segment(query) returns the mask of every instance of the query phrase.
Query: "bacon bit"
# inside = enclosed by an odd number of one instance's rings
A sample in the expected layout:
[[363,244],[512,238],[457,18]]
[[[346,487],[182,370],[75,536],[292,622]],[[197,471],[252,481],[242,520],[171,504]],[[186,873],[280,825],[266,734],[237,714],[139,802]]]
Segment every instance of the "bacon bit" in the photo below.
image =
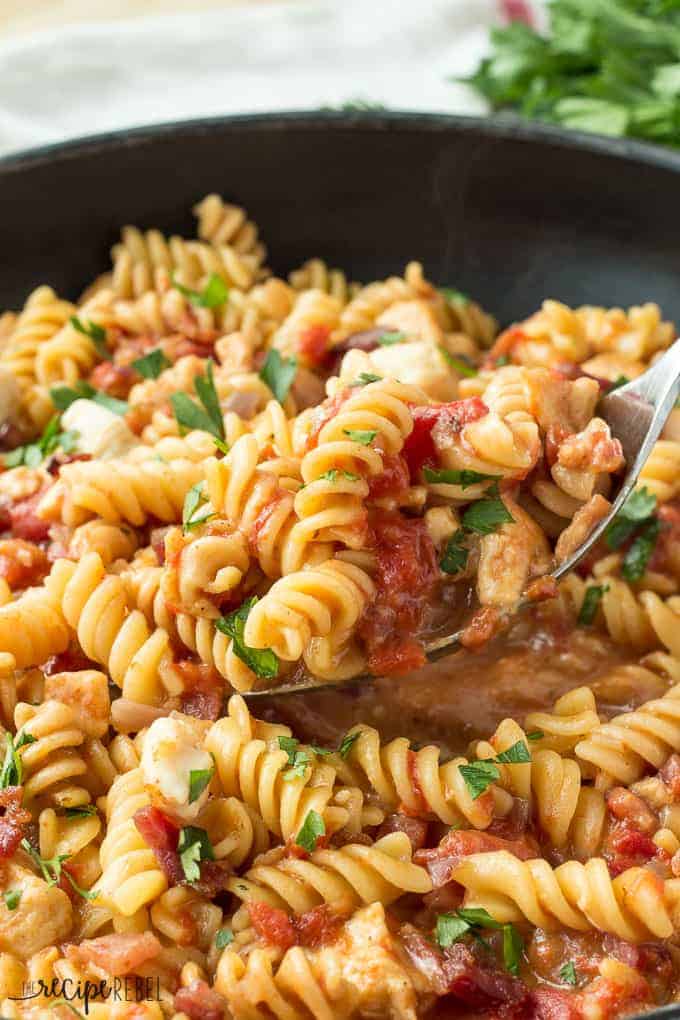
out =
[[550,575],[545,575],[535,579],[527,588],[525,594],[526,598],[532,602],[541,602],[556,597],[558,590],[558,585],[554,578]]
[[580,1008],[578,992],[569,991],[545,986],[541,986],[534,989],[531,994],[534,1009],[533,1020],[583,1020],[583,1015]]
[[31,822],[31,813],[22,808],[23,794],[23,787],[8,787],[0,791],[0,808],[5,810],[0,816],[0,860],[12,857],[25,834],[24,830],[26,825]]
[[332,359],[328,367],[333,374],[337,374],[343,357],[350,350],[357,349],[369,353],[379,347],[379,339],[389,328],[384,326],[353,334],[337,345],[331,350]]
[[88,380],[95,389],[105,392],[114,397],[122,400],[126,399],[132,386],[140,379],[139,375],[131,366],[115,364],[111,361],[104,361],[97,365],[91,373]]
[[143,964],[159,955],[163,946],[152,932],[146,931],[142,933],[110,934],[92,939],[86,939],[77,945],[67,945],[64,950],[68,958],[78,964],[94,964],[113,976],[129,974]]
[[529,992],[522,981],[510,975],[480,964],[475,958],[470,948],[461,942],[441,951],[412,926],[407,924],[400,929],[401,942],[412,964],[425,978],[432,992],[438,996],[451,996],[478,1010],[501,1004],[505,1016],[508,1009],[517,1008],[528,1001]]
[[256,933],[261,939],[284,951],[293,947],[297,941],[294,927],[290,917],[282,910],[271,906],[263,902],[252,902],[247,905],[251,922]]
[[569,436],[560,444],[557,459],[560,465],[571,470],[597,470],[609,473],[619,470],[625,463],[622,447],[619,440],[611,437],[608,427],[602,423],[602,428],[593,428],[592,423],[582,432]]
[[318,406],[313,413],[311,419],[311,429],[306,442],[306,451],[314,449],[318,442],[319,435],[325,425],[337,415],[340,409],[347,400],[351,397],[353,392],[351,388],[345,388]]
[[36,515],[36,509],[44,493],[43,489],[28,498],[17,502],[9,508],[10,526],[14,537],[34,542],[46,541],[49,536],[50,523]]
[[176,1012],[184,1014],[191,1020],[223,1020],[226,1012],[226,1001],[203,980],[194,980],[186,987],[179,989],[174,995],[174,1008]]
[[655,857],[660,857],[660,850],[649,835],[631,827],[624,822],[615,822],[611,828],[606,838],[602,854],[607,863],[611,876],[615,877],[631,867],[643,865]]
[[511,356],[514,348],[517,344],[528,341],[528,337],[519,326],[512,326],[499,335],[491,349],[490,349],[482,366],[483,371],[495,369],[497,360],[504,355]]
[[0,574],[12,589],[21,588],[26,588],[39,583],[49,570],[49,563],[44,550],[34,544],[21,539],[0,540]]
[[169,817],[154,806],[147,806],[138,810],[133,817],[134,824],[147,845],[152,849],[157,860],[172,885],[181,884],[185,878],[177,850],[179,835],[179,830]]
[[439,569],[434,545],[423,521],[419,519],[408,519],[395,514],[378,514],[373,523],[373,546],[376,556],[376,598],[364,615],[360,625],[360,635],[366,643],[369,667],[374,673],[403,672],[423,664],[424,654],[421,647],[414,641],[439,577]]
[[614,818],[627,822],[629,826],[645,833],[655,832],[659,827],[659,821],[656,815],[642,798],[624,787],[615,787],[607,793],[606,798],[607,808]]
[[331,328],[321,324],[315,324],[301,331],[297,340],[296,346],[297,352],[313,367],[322,368],[328,359]]
[[405,813],[401,812],[391,814],[387,816],[377,832],[376,839],[393,832],[405,832],[411,843],[413,852],[420,850],[426,845],[428,826],[426,821],[412,817]]
[[[450,880],[450,872],[460,862],[461,858],[478,853],[485,853],[505,850],[522,860],[534,859],[540,856],[538,849],[531,845],[531,841],[525,836],[515,840],[506,839],[476,830],[456,830],[448,833],[437,848],[420,850],[414,855],[414,862],[426,868],[436,889],[444,885]],[[487,791],[477,800],[477,804],[483,803],[486,797],[490,810],[493,804],[491,791]]]
[[372,476],[369,481],[369,499],[376,500],[390,497],[396,499],[408,490],[410,482],[409,466],[401,455],[383,454],[383,471],[378,475]]
[[181,698],[181,711],[185,714],[204,720],[215,721],[219,716],[223,701],[223,682],[219,675],[214,668],[206,664],[187,659],[183,659],[174,664],[174,669],[179,675],[184,688]]
[[62,672],[74,672],[87,669],[100,669],[99,665],[91,660],[77,646],[73,645],[64,652],[60,654],[52,656],[41,667],[42,671],[48,676]]
[[659,777],[665,785],[674,801],[680,800],[680,755],[674,753],[666,762],[659,771]]
[[293,918],[293,925],[296,936],[297,943],[307,949],[317,949],[335,941],[346,919],[346,916],[324,903]]
[[[512,807],[509,813],[501,818],[494,818],[485,833],[507,840],[513,841],[526,836],[527,845],[533,845],[533,837],[527,834],[531,821],[531,805],[529,801],[518,797],[514,797]],[[536,846],[537,854],[539,848]]]
[[[230,876],[233,872],[227,861],[202,861],[200,865],[200,879],[190,884],[192,888],[207,899],[213,899],[217,894],[226,890]],[[183,878],[182,884],[187,884]]]
[[412,407],[413,430],[405,442],[402,454],[408,465],[412,481],[419,481],[422,466],[437,463],[438,456],[433,429],[437,429],[436,439],[442,445],[446,445],[446,440],[458,435],[466,425],[487,415],[490,411],[480,398],[474,397],[437,405]]
[[560,424],[549,426],[546,434],[545,443],[545,459],[550,468],[557,462],[560,447],[565,441],[570,434],[569,430]]
[[503,622],[502,615],[497,607],[485,606],[476,611],[468,624],[463,631],[460,640],[462,646],[471,650],[478,650],[499,633]]

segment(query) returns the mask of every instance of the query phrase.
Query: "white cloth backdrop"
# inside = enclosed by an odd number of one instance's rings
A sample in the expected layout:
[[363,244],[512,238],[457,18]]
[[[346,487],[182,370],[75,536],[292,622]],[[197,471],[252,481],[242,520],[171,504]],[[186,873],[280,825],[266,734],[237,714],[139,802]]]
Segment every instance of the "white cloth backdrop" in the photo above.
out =
[[44,143],[119,128],[204,115],[318,107],[360,98],[399,109],[465,113],[484,112],[484,104],[467,87],[447,81],[447,77],[468,74],[486,50],[489,26],[502,20],[500,9],[522,0],[302,0],[296,3],[256,5],[103,23],[80,24],[0,41],[0,154]]

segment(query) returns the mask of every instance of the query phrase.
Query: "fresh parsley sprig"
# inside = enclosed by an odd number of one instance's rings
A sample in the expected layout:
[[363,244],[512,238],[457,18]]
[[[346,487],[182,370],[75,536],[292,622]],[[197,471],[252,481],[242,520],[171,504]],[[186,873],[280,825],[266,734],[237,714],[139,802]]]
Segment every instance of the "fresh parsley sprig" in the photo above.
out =
[[499,764],[519,764],[531,762],[531,754],[527,745],[524,741],[520,740],[494,758],[482,759],[463,765],[459,765],[459,770],[464,780],[470,796],[474,800],[481,796],[492,783],[500,779]]
[[445,949],[469,935],[479,938],[481,930],[497,930],[502,932],[502,945],[504,965],[511,974],[518,975],[524,946],[520,934],[512,924],[504,924],[497,921],[483,908],[461,908],[453,913],[438,914],[435,927],[435,938],[440,947]]
[[173,287],[177,290],[193,304],[199,307],[213,309],[223,305],[229,300],[229,288],[222,278],[215,273],[211,273],[202,291],[195,290],[181,284],[173,275],[172,282]]
[[207,360],[205,376],[195,376],[194,381],[194,388],[200,402],[200,406],[189,395],[183,392],[178,392],[171,394],[170,399],[174,414],[182,434],[195,429],[199,429],[210,433],[222,441],[225,440],[224,424],[219,399],[214,382],[212,358]]
[[126,414],[128,410],[128,404],[124,401],[115,398],[104,392],[97,390],[84,380],[78,380],[73,387],[63,386],[50,388],[50,396],[54,405],[58,410],[63,412],[74,402],[79,399],[88,399],[121,416]]
[[211,510],[204,492],[203,482],[198,482],[188,490],[184,500],[182,515],[183,530],[187,532],[217,516],[215,512]]
[[214,851],[208,835],[204,829],[193,826],[187,826],[180,830],[177,850],[186,881],[192,884],[200,880],[200,863],[206,861],[215,859]]
[[308,813],[303,824],[296,837],[295,843],[309,853],[312,853],[316,848],[319,839],[325,835],[326,831],[325,824],[322,816],[312,809]]
[[64,453],[70,454],[75,448],[80,434],[74,430],[60,431],[60,415],[54,415],[45,428],[40,438],[34,443],[18,447],[3,456],[3,463],[6,468],[16,467],[22,465],[33,468],[38,466],[48,457],[61,448]]
[[131,363],[131,367],[146,379],[155,380],[172,364],[160,347],[154,349],[144,356],[137,359]]
[[605,532],[605,541],[610,549],[616,550],[632,539],[631,543],[624,555],[621,567],[621,575],[626,581],[635,582],[641,579],[653,554],[661,528],[661,522],[656,514],[657,504],[656,496],[644,487],[632,492]]
[[222,617],[214,622],[218,630],[231,638],[234,654],[260,678],[273,679],[279,674],[279,659],[271,649],[255,649],[245,644],[244,637],[245,624],[250,611],[257,601],[257,596],[253,597],[247,600],[236,610],[226,617]]
[[63,875],[77,894],[88,900],[93,900],[97,898],[99,892],[82,889],[63,864],[72,856],[68,854],[57,855],[53,858],[42,858],[25,837],[21,842],[21,846],[38,868],[48,886],[53,886],[57,884]]
[[11,787],[21,786],[23,781],[23,768],[21,756],[18,752],[24,747],[36,742],[36,738],[25,730],[13,739],[10,733],[5,733],[6,747],[5,757],[0,772],[0,789]]
[[112,355],[106,343],[106,330],[94,321],[90,320],[82,320],[76,315],[72,315],[69,320],[72,327],[78,332],[88,337],[92,342],[99,356],[106,360],[112,360]]
[[296,376],[298,363],[295,355],[285,359],[276,348],[271,348],[261,369],[259,375],[272,392],[279,403],[283,404]]

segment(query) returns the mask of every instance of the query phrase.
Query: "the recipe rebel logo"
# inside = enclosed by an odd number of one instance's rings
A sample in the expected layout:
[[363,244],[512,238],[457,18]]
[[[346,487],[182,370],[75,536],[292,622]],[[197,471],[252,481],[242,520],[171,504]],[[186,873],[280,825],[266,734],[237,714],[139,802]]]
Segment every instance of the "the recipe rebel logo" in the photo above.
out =
[[129,976],[97,981],[53,977],[48,983],[43,978],[23,982],[21,995],[7,997],[14,1001],[27,1001],[40,998],[49,1000],[50,1008],[60,1005],[68,1007],[75,1015],[88,1016],[92,1004],[110,1002],[127,1003],[160,1002],[160,977],[151,977]]

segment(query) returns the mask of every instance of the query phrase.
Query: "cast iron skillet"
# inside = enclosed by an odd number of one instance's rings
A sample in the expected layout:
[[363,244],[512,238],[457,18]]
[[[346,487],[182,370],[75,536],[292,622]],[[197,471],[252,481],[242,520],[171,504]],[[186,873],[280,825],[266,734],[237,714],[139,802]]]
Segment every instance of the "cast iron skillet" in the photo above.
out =
[[[368,280],[402,271],[407,259],[421,259],[430,278],[473,295],[505,324],[528,315],[549,295],[571,304],[629,305],[656,300],[669,318],[680,321],[680,155],[657,148],[505,120],[482,120],[418,114],[348,114],[292,113],[199,120],[92,137],[0,159],[0,309],[17,307],[34,286],[46,281],[66,297],[75,297],[87,282],[107,267],[108,249],[126,222],[185,234],[192,230],[191,205],[211,190],[246,206],[269,245],[271,266],[280,274],[314,254],[346,269],[352,278]],[[662,1020],[679,1020],[680,1004],[646,1014]]]

